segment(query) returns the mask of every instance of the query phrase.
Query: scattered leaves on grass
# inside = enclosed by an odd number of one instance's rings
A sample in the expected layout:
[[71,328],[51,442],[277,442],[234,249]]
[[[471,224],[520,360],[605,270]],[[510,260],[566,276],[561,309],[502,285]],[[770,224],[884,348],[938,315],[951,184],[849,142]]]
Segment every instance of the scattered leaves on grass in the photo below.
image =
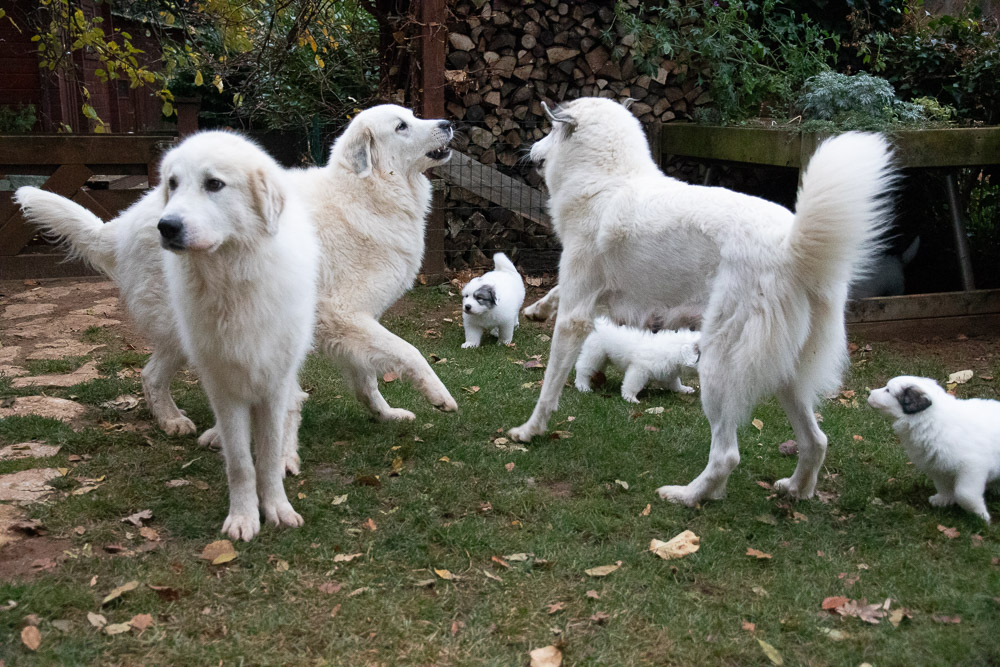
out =
[[842,616],[855,617],[870,624],[878,624],[881,618],[887,615],[891,600],[887,598],[884,603],[868,604],[866,599],[858,600],[852,600],[842,596],[834,596],[824,599],[822,605],[823,609]]
[[943,525],[939,524],[937,528],[943,535],[949,539],[954,539],[960,536],[961,533],[956,529],[947,527]]
[[758,418],[756,418],[752,420],[752,424],[758,431],[762,431],[764,425],[763,421]]
[[757,640],[764,653],[771,662],[773,664],[779,666],[783,665],[783,659],[781,655],[775,647],[769,643],[759,638]]
[[121,634],[127,632],[131,629],[130,623],[126,622],[124,623],[118,623],[106,625],[104,628],[104,632],[108,635],[114,635]]
[[555,440],[564,439],[568,439],[572,437],[572,433],[568,431],[562,430],[556,430],[549,433],[549,438]]
[[600,599],[600,596],[596,590],[588,590],[585,595],[588,598],[597,600]]
[[759,586],[753,586],[750,590],[760,597],[769,597],[769,593],[763,587]]
[[182,479],[173,479],[175,480],[170,480],[165,483],[166,488],[177,488],[186,486],[191,484],[190,480]]
[[841,641],[849,638],[850,635],[842,630],[823,627],[819,629],[832,641]]
[[336,581],[329,581],[322,584],[317,588],[320,592],[328,594],[334,594],[340,591],[342,587],[340,583]]
[[23,628],[21,632],[21,639],[23,644],[31,651],[36,651],[40,646],[42,637],[38,628],[33,625],[30,625]]
[[510,472],[513,471],[516,466],[517,465],[513,462],[507,462],[504,467],[508,471],[506,472]]
[[963,384],[971,380],[974,375],[973,371],[968,369],[953,373],[948,376],[947,383],[950,384]]
[[135,513],[121,519],[121,522],[126,522],[138,527],[142,526],[144,520],[151,520],[153,515],[151,510],[147,509]]
[[747,556],[751,556],[760,559],[771,559],[772,555],[758,550],[753,548],[748,548],[746,554]]
[[629,490],[629,485],[627,481],[617,479],[616,478],[615,483],[620,486],[625,490]]
[[651,407],[643,411],[647,414],[656,415],[662,414],[665,410],[665,408],[661,406],[657,406],[655,407]]
[[442,569],[434,568],[435,574],[442,579],[447,580],[454,580],[458,578],[450,572],[450,571],[446,569]]
[[331,504],[334,505],[338,505],[342,504],[348,500],[348,494],[344,494],[342,495],[336,496],[333,500]]
[[823,610],[834,611],[843,606],[849,602],[849,598],[842,596],[832,596],[824,599],[821,606]]
[[586,574],[593,577],[602,577],[607,576],[621,567],[621,561],[618,561],[616,564],[599,566],[584,570]]
[[103,408],[115,409],[121,411],[128,411],[138,406],[140,400],[136,397],[131,395],[122,395],[101,404],[102,409]]
[[474,394],[480,391],[480,387],[478,386],[472,385],[474,386],[464,387],[463,386],[463,390],[470,394]]
[[842,582],[846,588],[850,588],[860,579],[860,575],[855,574],[849,575],[846,571],[838,574],[838,579],[842,581]]
[[142,526],[139,531],[141,536],[147,540],[153,542],[160,541],[160,536],[158,532],[154,529],[148,526]]
[[200,558],[208,561],[213,565],[219,565],[236,559],[238,555],[232,544],[229,540],[218,540],[207,545],[203,550]]
[[502,583],[503,579],[498,576],[486,570],[482,570],[484,575],[488,578]]
[[136,614],[129,622],[132,628],[139,630],[140,634],[153,625],[154,620],[151,614]]
[[548,610],[547,613],[551,615],[559,612],[565,610],[566,606],[566,602],[559,601],[558,602],[552,603],[546,605]]
[[100,629],[107,625],[107,619],[103,615],[91,612],[88,612],[87,615],[88,622],[95,628]]
[[752,633],[755,632],[756,626],[754,623],[743,620],[741,624],[741,628],[745,631]]
[[333,559],[335,563],[344,562],[349,562],[363,555],[362,553],[346,554],[340,553],[342,554],[336,554]]
[[779,522],[777,518],[770,514],[762,514],[755,517],[755,520],[768,525],[777,526]]
[[562,663],[562,654],[560,650],[552,645],[541,648],[535,649],[529,652],[530,662],[530,667],[560,667]]
[[899,624],[905,619],[912,619],[913,617],[912,612],[908,609],[902,607],[898,607],[890,612],[888,618],[889,622],[893,625],[894,628],[899,626]]
[[606,612],[602,611],[597,611],[595,614],[591,615],[589,620],[602,626],[606,621],[610,619],[610,615]]
[[388,372],[383,375],[383,382],[390,383],[398,379],[398,374],[392,372]]
[[118,598],[125,593],[134,590],[138,587],[139,583],[137,580],[133,580],[115,588],[103,599],[101,604],[102,606]]
[[794,455],[798,453],[798,448],[797,444],[795,440],[787,440],[786,442],[780,443],[778,447],[779,453],[783,455],[788,456]]
[[959,624],[962,622],[961,617],[957,615],[953,616],[935,614],[931,616],[932,621],[936,623],[943,624]]
[[377,526],[373,519],[369,517],[366,521],[362,523],[362,527],[369,530],[373,532],[377,531]]
[[280,572],[287,572],[290,568],[290,564],[286,561],[282,559],[277,559],[275,562],[275,571]]
[[640,516],[644,517],[649,515],[651,511],[651,504],[647,504],[644,509],[640,512]]
[[339,603],[333,607],[330,613],[330,617],[333,618],[337,616],[342,606],[343,605]]
[[659,557],[666,560],[682,558],[687,555],[697,552],[700,547],[700,538],[690,530],[686,530],[667,541],[652,539],[649,546],[649,550]]

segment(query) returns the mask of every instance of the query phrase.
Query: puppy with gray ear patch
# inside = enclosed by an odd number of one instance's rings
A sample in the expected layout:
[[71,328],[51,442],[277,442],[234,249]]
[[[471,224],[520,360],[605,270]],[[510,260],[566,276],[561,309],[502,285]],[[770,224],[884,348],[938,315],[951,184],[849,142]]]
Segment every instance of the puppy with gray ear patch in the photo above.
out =
[[1000,401],[981,399],[960,400],[949,394],[932,379],[908,376],[900,376],[890,380],[885,387],[870,391],[868,404],[894,420],[893,427],[913,464],[933,480],[937,493],[928,499],[931,504],[938,507],[956,504],[989,522],[990,518],[984,499],[986,485],[1000,479]]
[[525,297],[525,288],[521,277],[513,263],[502,253],[496,253],[493,258],[496,269],[470,281],[462,290],[463,308],[463,321],[466,337],[466,341],[461,348],[479,347],[484,331],[496,336],[501,344],[511,343],[514,330],[518,325],[518,315]]

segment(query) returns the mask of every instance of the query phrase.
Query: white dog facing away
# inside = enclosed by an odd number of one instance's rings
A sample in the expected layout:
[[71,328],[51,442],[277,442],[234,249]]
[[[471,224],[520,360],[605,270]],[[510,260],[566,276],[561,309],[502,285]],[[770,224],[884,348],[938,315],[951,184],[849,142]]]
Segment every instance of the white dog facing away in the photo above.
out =
[[456,402],[417,348],[385,329],[378,321],[385,311],[412,287],[420,268],[424,250],[425,223],[431,200],[431,185],[423,172],[450,159],[451,122],[417,119],[410,110],[394,105],[381,105],[360,112],[336,141],[327,166],[291,171],[292,186],[305,197],[316,226],[322,249],[317,326],[317,347],[340,367],[358,399],[380,420],[413,420],[416,416],[408,410],[390,407],[378,389],[378,377],[389,371],[410,379],[434,406],[445,411],[457,411]]
[[776,393],[796,433],[800,454],[794,475],[776,482],[775,488],[797,498],[811,498],[828,443],[812,411],[817,397],[838,387],[847,358],[844,310],[850,278],[860,275],[877,253],[890,208],[885,194],[894,181],[888,142],[877,134],[847,133],[819,146],[803,176],[795,213],[767,201],[720,188],[689,185],[663,175],[654,162],[638,120],[626,108],[607,99],[580,98],[549,114],[554,129],[531,148],[531,158],[540,165],[550,193],[549,209],[563,249],[559,269],[559,303],[549,360],[540,397],[528,422],[510,430],[511,437],[524,442],[544,432],[572,366],[600,308],[606,308],[614,320],[637,325],[649,312],[703,307],[699,369],[703,407],[711,426],[712,440],[708,465],[689,485],[658,488],[661,498],[690,505],[724,496],[728,478],[739,461],[737,429],[761,398]]
[[991,518],[984,500],[985,486],[1000,479],[1000,401],[981,399],[960,400],[949,394],[932,379],[908,376],[890,379],[886,386],[869,392],[868,404],[894,420],[892,425],[912,463],[933,480],[937,493],[929,498],[930,505],[940,507],[955,504],[989,522]]
[[[271,524],[299,526],[303,521],[289,503],[282,482],[286,454],[295,457],[297,417],[300,394],[295,377],[311,343],[315,317],[318,246],[306,209],[287,185],[285,172],[257,146],[231,132],[206,132],[193,135],[164,156],[161,167],[163,181],[145,198],[107,225],[68,200],[33,188],[20,188],[16,196],[29,218],[65,238],[76,251],[116,277],[131,306],[130,311],[146,328],[157,322],[164,327],[164,340],[178,347],[156,347],[178,363],[186,356],[194,365],[215,414],[230,488],[230,509],[222,530],[234,539],[251,540],[260,530],[260,511]],[[153,232],[167,252],[152,247]],[[142,279],[153,273],[159,284]]]
[[519,313],[525,297],[525,289],[523,281],[515,266],[504,253],[500,252],[493,255],[495,269],[483,275],[470,280],[462,290],[463,312],[463,319],[466,341],[462,344],[462,348],[478,347],[485,331],[497,337],[499,344],[510,344],[518,324]]
[[648,330],[616,325],[605,317],[598,317],[594,323],[594,328],[583,344],[576,366],[575,387],[582,392],[591,392],[591,379],[595,373],[603,371],[608,361],[625,372],[620,392],[624,399],[632,403],[639,403],[637,395],[650,380],[656,381],[671,391],[682,393],[694,393],[694,388],[681,384],[680,375],[684,368],[696,368],[700,354],[698,344],[700,333],[687,330],[662,330],[655,333]]

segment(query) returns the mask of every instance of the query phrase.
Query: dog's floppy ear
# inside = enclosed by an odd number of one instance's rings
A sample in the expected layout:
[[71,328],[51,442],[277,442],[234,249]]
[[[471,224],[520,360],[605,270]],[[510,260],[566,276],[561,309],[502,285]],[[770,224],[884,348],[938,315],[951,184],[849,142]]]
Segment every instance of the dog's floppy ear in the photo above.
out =
[[355,130],[346,138],[347,142],[344,148],[343,157],[350,169],[361,178],[369,177],[374,171],[377,157],[374,137],[369,127],[363,127]]
[[491,285],[484,285],[476,290],[473,295],[475,299],[476,299],[482,303],[488,303],[492,306],[497,305],[498,301],[494,287]]
[[562,124],[566,126],[568,136],[576,129],[577,123],[575,119],[567,113],[564,109],[557,107],[555,111],[550,110],[547,104],[543,101],[541,104],[546,115],[551,122],[555,125]]
[[278,221],[283,211],[285,200],[285,195],[282,183],[274,174],[262,168],[252,172],[249,182],[251,198],[255,211],[265,224],[265,232],[271,236],[277,232]]
[[907,386],[897,399],[905,415],[918,413],[930,407],[932,402],[923,391],[914,386]]

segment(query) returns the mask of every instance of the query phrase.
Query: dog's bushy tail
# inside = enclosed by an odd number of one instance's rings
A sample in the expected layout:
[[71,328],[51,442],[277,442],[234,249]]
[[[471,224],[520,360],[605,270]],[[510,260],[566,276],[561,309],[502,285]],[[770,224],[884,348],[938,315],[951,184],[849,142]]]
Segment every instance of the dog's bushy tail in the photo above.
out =
[[892,155],[888,141],[879,134],[852,132],[830,139],[821,144],[812,157],[803,176],[797,199],[794,225],[788,240],[796,263],[796,272],[813,294],[827,294],[838,285],[844,285],[865,275],[883,249],[882,238],[890,221],[891,203],[890,192],[897,179],[897,173],[892,166]]
[[502,271],[518,275],[519,274],[515,266],[505,254],[501,252],[494,253],[493,259],[495,267],[495,270]]
[[20,206],[25,218],[48,234],[59,238],[64,245],[70,258],[82,260],[97,269],[109,275],[113,272],[115,261],[115,243],[108,227],[94,214],[67,198],[34,187],[24,186],[15,191],[14,202]]

